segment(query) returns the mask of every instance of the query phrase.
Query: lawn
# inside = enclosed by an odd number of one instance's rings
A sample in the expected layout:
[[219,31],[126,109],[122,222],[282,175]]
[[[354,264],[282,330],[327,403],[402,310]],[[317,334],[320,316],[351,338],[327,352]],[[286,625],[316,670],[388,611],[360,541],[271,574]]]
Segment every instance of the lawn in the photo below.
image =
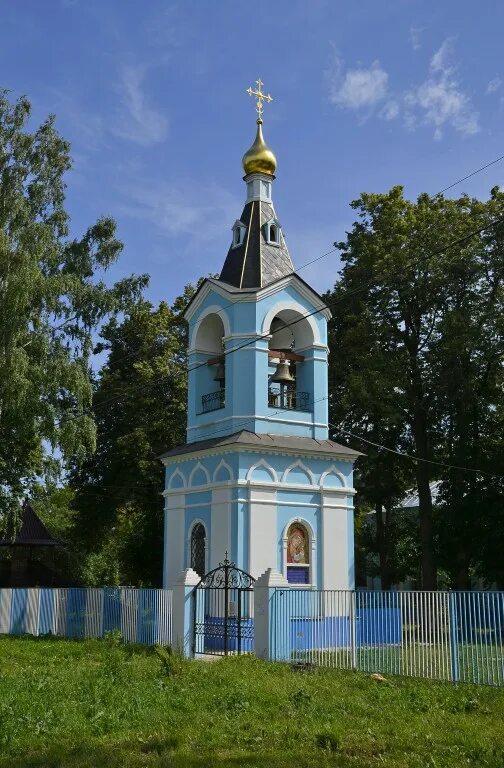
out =
[[292,670],[286,665],[265,663],[250,657],[221,659],[212,663],[162,659],[151,649],[121,645],[116,639],[89,641],[0,637],[0,768],[127,768],[172,766],[176,768],[265,768],[327,766],[351,767],[386,766],[393,768],[456,768],[463,766],[495,768],[504,767],[504,690],[391,677],[379,683],[368,674],[343,670]]

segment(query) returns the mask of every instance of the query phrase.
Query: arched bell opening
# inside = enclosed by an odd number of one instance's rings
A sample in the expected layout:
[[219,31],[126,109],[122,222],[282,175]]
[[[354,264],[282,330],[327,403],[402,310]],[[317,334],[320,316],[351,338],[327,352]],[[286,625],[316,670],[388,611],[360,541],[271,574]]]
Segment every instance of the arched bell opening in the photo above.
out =
[[196,371],[197,379],[196,383],[198,395],[200,402],[200,413],[203,413],[223,408],[225,404],[226,378],[226,363],[224,351],[224,339],[225,331],[223,321],[215,312],[204,317],[197,330],[194,341],[194,347],[204,358],[205,365],[198,364]]
[[311,409],[313,386],[304,367],[305,356],[296,351],[313,345],[313,332],[305,317],[293,310],[282,310],[272,320],[270,326],[268,380],[268,405],[277,409],[307,411]]

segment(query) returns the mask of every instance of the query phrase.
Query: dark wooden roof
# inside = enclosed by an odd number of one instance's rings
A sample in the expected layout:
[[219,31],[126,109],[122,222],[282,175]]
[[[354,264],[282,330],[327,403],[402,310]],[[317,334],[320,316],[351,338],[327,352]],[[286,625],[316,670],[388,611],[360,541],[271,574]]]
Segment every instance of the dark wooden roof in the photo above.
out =
[[33,546],[46,547],[61,546],[61,542],[53,537],[28,502],[24,502],[22,511],[21,525],[18,532],[14,538],[7,536],[0,538],[0,546]]
[[231,445],[240,445],[249,448],[280,450],[293,451],[302,455],[303,453],[336,454],[347,457],[350,461],[364,454],[330,440],[322,440],[310,438],[270,434],[255,433],[247,430],[242,430],[230,435],[184,444],[168,451],[159,457],[161,459],[188,454],[217,447],[223,447]]
[[240,289],[255,288],[260,288],[292,273],[294,269],[284,237],[281,232],[279,245],[271,245],[266,241],[263,224],[277,217],[271,204],[263,201],[252,201],[245,204],[240,220],[246,227],[244,239],[241,245],[235,247],[231,244],[219,279]]

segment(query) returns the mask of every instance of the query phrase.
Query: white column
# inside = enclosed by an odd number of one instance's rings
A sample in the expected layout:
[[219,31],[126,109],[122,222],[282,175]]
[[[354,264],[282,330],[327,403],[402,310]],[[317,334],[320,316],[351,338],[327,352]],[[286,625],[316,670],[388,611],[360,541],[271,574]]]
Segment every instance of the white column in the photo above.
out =
[[171,494],[166,497],[164,535],[164,565],[163,584],[164,588],[171,588],[176,582],[180,573],[183,569],[185,564],[184,562],[185,544],[184,538],[185,494]]
[[228,487],[214,489],[212,493],[211,516],[211,537],[209,555],[209,565],[208,570],[215,568],[218,564],[224,560],[226,550],[231,557],[231,497],[232,489]]
[[173,587],[172,610],[172,644],[175,649],[187,656],[192,655],[193,621],[193,612],[192,595],[195,585],[199,583],[200,578],[196,572],[190,568],[186,568],[179,576],[176,583]]
[[258,487],[250,486],[249,501],[249,569],[252,576],[256,578],[268,569],[275,568],[277,564],[278,535],[277,530],[277,493],[276,488]]
[[290,616],[288,611],[280,611],[277,617],[274,602],[274,593],[277,588],[285,588],[289,593],[289,585],[285,578],[276,570],[269,567],[255,582],[253,586],[254,596],[254,650],[257,657],[263,659],[283,660],[290,658]]
[[322,567],[322,589],[353,589],[353,561],[354,557],[353,548],[353,517],[349,528],[349,513],[346,494],[339,491],[322,490],[321,495],[321,512],[322,528],[321,545]]

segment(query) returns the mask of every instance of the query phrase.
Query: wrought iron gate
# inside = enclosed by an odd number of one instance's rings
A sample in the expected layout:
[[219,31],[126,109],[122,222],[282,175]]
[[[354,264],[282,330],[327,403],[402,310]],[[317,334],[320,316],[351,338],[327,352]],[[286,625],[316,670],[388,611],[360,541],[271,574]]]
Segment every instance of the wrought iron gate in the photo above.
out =
[[234,563],[229,561],[226,551],[224,561],[205,575],[195,587],[192,595],[193,603],[193,654],[204,654],[225,655],[252,651],[254,638],[253,613],[253,597],[252,586],[255,580],[250,574],[237,567]]

